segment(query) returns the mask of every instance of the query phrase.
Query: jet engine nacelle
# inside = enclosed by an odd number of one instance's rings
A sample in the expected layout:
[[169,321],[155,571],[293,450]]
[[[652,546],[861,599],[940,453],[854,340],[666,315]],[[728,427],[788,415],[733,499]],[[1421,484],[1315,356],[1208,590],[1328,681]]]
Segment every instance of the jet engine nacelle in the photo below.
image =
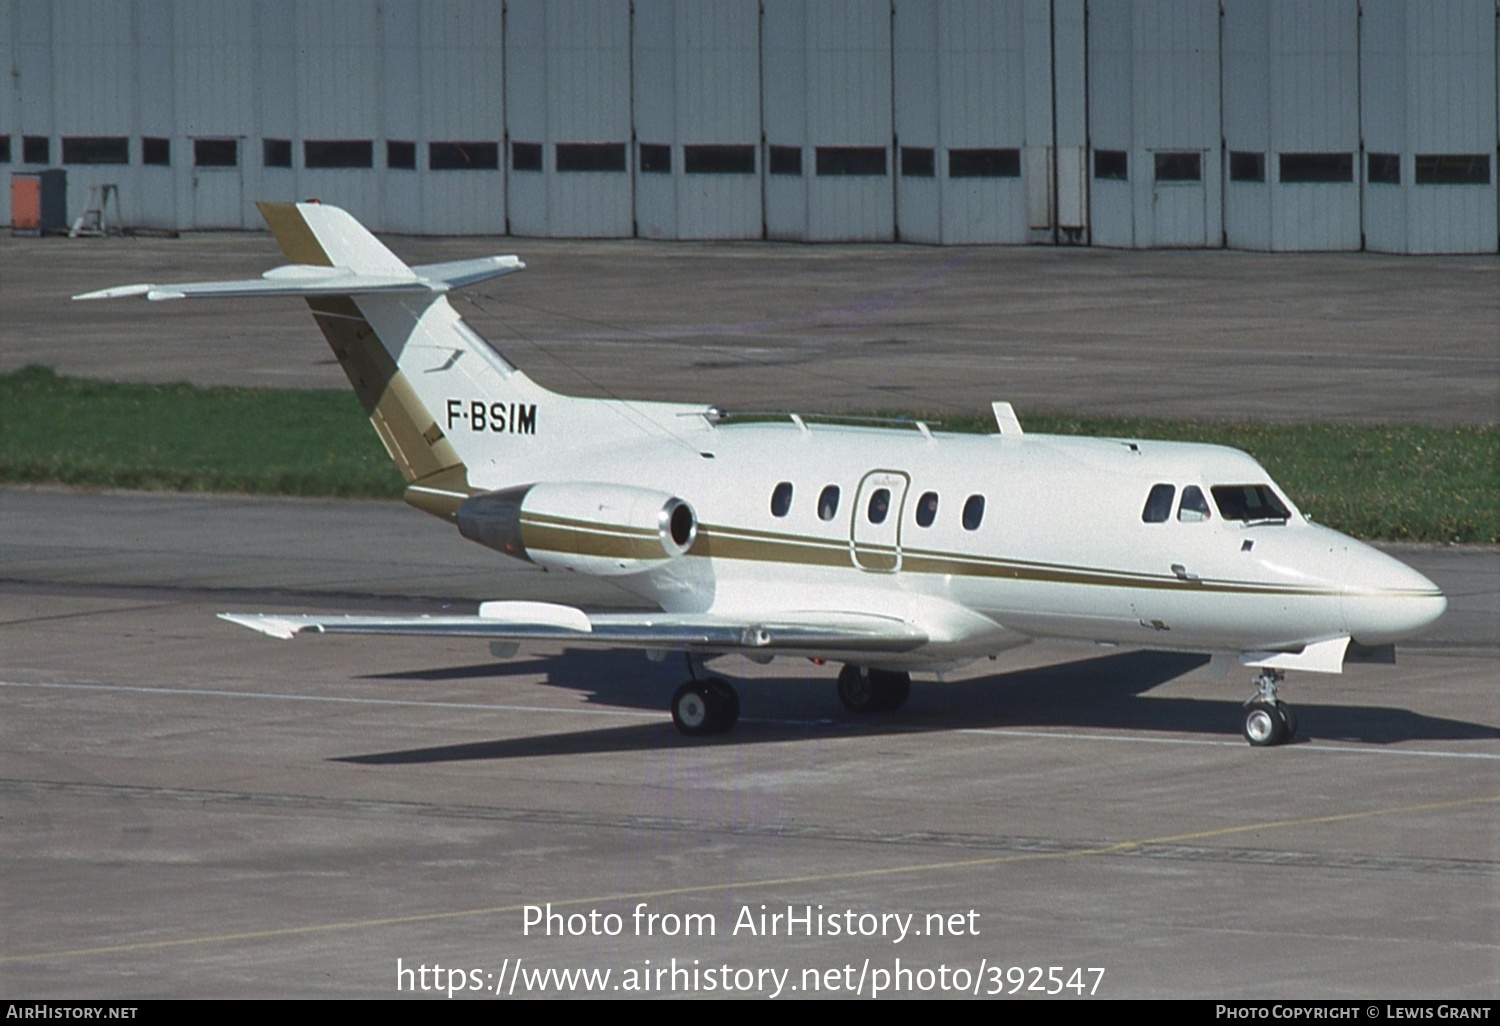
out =
[[601,483],[571,482],[536,484],[474,495],[460,503],[457,513],[457,525],[461,535],[505,554],[528,560],[540,566],[602,576],[629,574],[648,570],[686,554],[697,536],[697,517],[690,504],[679,498],[651,489]]

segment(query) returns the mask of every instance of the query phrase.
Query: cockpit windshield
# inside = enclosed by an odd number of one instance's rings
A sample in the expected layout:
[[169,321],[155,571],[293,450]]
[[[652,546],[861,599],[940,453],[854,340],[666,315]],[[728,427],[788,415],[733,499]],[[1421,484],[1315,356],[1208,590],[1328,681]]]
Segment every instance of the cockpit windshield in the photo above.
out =
[[1230,521],[1286,521],[1292,516],[1287,507],[1269,486],[1262,484],[1248,485],[1219,485],[1211,488],[1211,492],[1222,517]]

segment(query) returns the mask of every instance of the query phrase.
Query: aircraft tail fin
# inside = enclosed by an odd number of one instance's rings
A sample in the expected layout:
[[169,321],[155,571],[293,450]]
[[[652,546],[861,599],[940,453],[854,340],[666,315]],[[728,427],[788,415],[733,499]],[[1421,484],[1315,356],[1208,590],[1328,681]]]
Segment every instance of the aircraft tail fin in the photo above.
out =
[[260,211],[290,263],[248,280],[121,286],[77,296],[78,300],[140,296],[153,300],[211,297],[299,296],[304,299],[389,454],[407,482],[406,501],[427,512],[455,521],[459,503],[478,492],[544,480],[577,454],[596,452],[602,438],[615,442],[644,435],[678,437],[701,409],[673,404],[629,403],[561,396],[533,382],[464,322],[446,299],[449,290],[520,270],[525,266],[513,255],[408,266],[344,209],[315,203],[260,203]]

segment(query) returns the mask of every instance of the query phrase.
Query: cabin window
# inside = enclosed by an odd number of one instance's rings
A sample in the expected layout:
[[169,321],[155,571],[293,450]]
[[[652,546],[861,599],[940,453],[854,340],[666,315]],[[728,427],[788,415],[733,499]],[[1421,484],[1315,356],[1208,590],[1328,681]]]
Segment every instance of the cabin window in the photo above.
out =
[[1289,510],[1276,494],[1266,484],[1252,485],[1223,485],[1211,487],[1211,491],[1222,517],[1227,520],[1244,521],[1275,520],[1286,521],[1291,515]]
[[916,523],[922,527],[930,527],[935,522],[938,506],[938,497],[936,492],[929,491],[921,496],[918,502],[916,512]]
[[1189,485],[1184,490],[1178,512],[1178,521],[1183,522],[1201,522],[1210,519],[1211,513],[1208,503],[1201,489],[1195,485]]
[[780,482],[775,488],[771,498],[770,508],[773,515],[778,518],[787,516],[790,509],[793,495],[793,485],[789,482]]
[[1176,492],[1175,485],[1161,483],[1153,486],[1148,496],[1142,515],[1143,523],[1159,523],[1164,522],[1169,518]]
[[878,488],[871,494],[867,509],[867,516],[870,524],[881,524],[886,520],[889,513],[890,501],[890,490],[886,488]]
[[824,521],[832,521],[837,513],[840,496],[840,489],[835,485],[829,485],[823,489],[820,495],[818,505],[818,514],[820,519]]
[[965,530],[974,531],[978,529],[982,521],[985,507],[985,500],[982,495],[976,494],[970,496],[966,501],[962,515],[962,523]]

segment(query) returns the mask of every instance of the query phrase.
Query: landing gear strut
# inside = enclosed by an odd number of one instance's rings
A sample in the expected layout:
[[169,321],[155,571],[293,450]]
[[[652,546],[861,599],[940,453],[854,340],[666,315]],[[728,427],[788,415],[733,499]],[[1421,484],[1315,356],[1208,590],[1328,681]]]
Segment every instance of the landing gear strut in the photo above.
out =
[[838,696],[848,710],[856,714],[898,710],[909,698],[911,682],[909,673],[868,669],[848,664],[840,672],[837,685]]
[[1284,678],[1284,674],[1277,670],[1263,669],[1256,681],[1257,692],[1245,705],[1244,736],[1251,745],[1259,747],[1282,744],[1294,737],[1297,731],[1297,719],[1292,709],[1278,699],[1277,686]]
[[690,655],[687,660],[691,679],[680,686],[672,696],[671,711],[674,723],[681,732],[690,736],[704,736],[728,731],[737,721],[740,711],[740,703],[737,691],[726,681],[715,676],[699,680],[693,660]]

